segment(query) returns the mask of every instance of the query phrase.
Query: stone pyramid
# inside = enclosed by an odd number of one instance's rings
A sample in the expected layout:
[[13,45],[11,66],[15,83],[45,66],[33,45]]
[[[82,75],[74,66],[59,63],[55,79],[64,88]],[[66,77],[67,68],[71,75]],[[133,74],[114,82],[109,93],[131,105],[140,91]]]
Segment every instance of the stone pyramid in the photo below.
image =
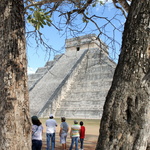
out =
[[76,38],[66,39],[66,51],[64,54],[56,56],[53,61],[48,61],[43,68],[38,68],[35,74],[29,75],[29,95],[30,103],[31,115],[37,115],[40,117],[48,117],[52,112],[55,117],[59,117],[64,116],[68,118],[83,118],[100,119],[102,115],[103,107],[105,99],[112,82],[114,71],[116,64],[109,58],[108,54],[107,47],[104,43],[97,39],[95,34],[91,34]]

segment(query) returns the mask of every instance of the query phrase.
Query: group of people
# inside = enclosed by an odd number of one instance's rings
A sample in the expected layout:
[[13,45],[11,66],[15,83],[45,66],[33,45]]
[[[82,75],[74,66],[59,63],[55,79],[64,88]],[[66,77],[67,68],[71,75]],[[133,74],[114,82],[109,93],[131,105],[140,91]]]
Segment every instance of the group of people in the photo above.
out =
[[[80,121],[80,125],[79,126],[78,121],[74,120],[74,123],[71,127],[70,132],[71,144],[69,150],[72,150],[75,143],[75,150],[78,150],[78,143],[80,143],[80,150],[83,150],[83,146],[85,135],[85,128],[83,125],[83,121]],[[32,150],[41,150],[42,148],[42,140],[43,128],[42,124],[38,118],[37,116],[32,116],[32,136]],[[58,125],[52,114],[51,113],[48,120],[46,120],[46,143],[47,147],[46,150],[54,150],[55,148],[55,138],[56,128]],[[59,134],[60,138],[60,142],[62,145],[62,150],[66,150],[67,147],[66,142],[67,136],[69,131],[69,127],[67,123],[66,124],[66,119],[65,117],[61,117],[61,121]]]

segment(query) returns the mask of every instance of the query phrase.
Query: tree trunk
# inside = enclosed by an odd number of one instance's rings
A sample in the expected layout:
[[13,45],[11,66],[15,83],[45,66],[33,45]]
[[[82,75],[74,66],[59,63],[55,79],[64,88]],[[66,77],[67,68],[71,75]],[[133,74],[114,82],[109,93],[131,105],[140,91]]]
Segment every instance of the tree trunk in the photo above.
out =
[[24,11],[23,0],[1,0],[0,5],[0,62],[1,60],[0,67],[0,150],[30,150],[31,144],[30,127],[31,125],[29,117],[28,89],[27,86],[27,64],[25,46],[25,32]]
[[125,26],[123,37],[122,49],[117,67],[114,76],[113,82],[111,87],[108,93],[104,107],[103,117],[102,118],[100,128],[100,135],[97,144],[96,150],[149,150],[148,146],[150,137],[150,0],[133,0],[131,6]]

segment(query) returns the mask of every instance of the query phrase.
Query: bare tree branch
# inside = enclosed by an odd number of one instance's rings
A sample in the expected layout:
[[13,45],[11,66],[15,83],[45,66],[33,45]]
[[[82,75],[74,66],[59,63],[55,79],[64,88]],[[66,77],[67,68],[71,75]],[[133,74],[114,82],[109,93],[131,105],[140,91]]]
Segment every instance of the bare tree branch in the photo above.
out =
[[118,0],[118,1],[120,4],[128,14],[130,6],[129,4],[128,4],[126,0]]
[[31,1],[30,2],[32,3],[28,5],[24,8],[27,9],[32,6],[36,6],[43,5],[48,3],[57,2],[62,2],[64,0],[42,0],[37,2]]
[[[125,13],[126,11],[128,14],[130,6],[128,2],[126,1],[130,1],[130,2],[133,0],[113,0],[114,6],[118,9],[119,9],[123,12],[124,16],[126,16]],[[117,3],[119,3],[122,7],[117,6]],[[125,11],[124,12],[124,10],[125,10]]]

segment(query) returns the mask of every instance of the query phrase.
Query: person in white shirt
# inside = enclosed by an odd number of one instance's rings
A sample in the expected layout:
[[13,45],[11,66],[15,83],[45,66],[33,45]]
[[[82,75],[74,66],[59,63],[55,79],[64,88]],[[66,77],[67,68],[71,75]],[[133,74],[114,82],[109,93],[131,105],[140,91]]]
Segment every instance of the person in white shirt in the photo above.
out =
[[41,150],[42,146],[42,138],[43,128],[42,124],[38,118],[37,116],[32,116],[31,119],[33,124],[32,127],[32,150]]
[[46,128],[47,126],[46,131],[46,136],[47,146],[47,150],[50,150],[50,144],[51,146],[51,150],[54,150],[55,146],[55,135],[57,124],[57,122],[53,119],[53,115],[52,113],[47,121],[46,119]]

